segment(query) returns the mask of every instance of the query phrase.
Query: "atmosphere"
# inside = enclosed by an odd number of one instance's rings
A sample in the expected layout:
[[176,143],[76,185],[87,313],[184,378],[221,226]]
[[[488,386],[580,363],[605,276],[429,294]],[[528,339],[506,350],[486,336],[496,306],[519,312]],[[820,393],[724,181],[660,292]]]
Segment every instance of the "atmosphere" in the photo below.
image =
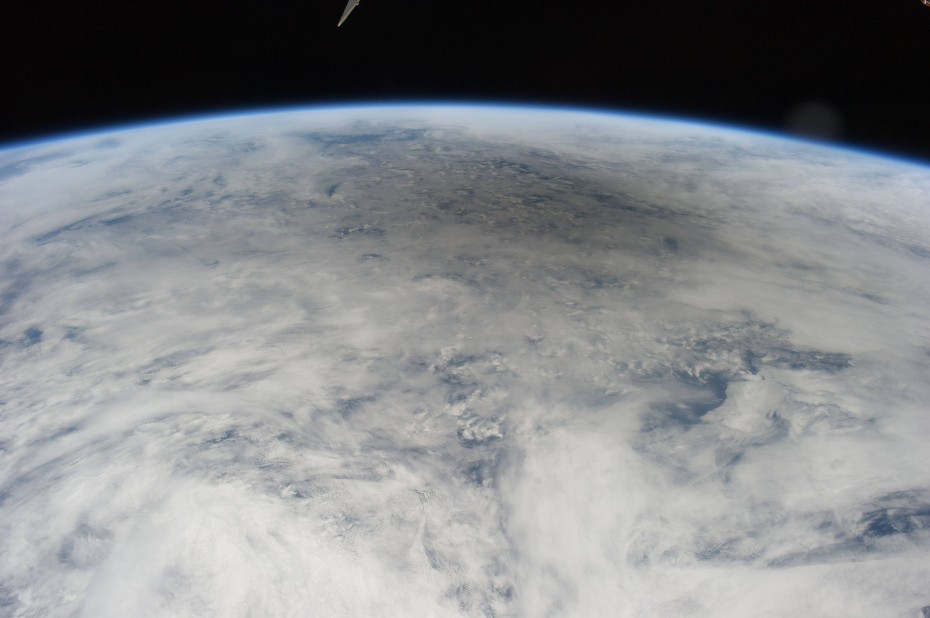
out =
[[5,62],[0,120],[0,142],[156,119],[285,106],[397,101],[544,104],[674,116],[805,136],[930,161],[930,79],[930,9],[918,0],[781,0],[641,3],[598,0],[578,5],[566,2],[459,2],[363,0],[339,28],[346,1],[172,0],[130,3],[107,0],[77,0],[67,3],[15,2],[6,8],[0,24],[0,46]]

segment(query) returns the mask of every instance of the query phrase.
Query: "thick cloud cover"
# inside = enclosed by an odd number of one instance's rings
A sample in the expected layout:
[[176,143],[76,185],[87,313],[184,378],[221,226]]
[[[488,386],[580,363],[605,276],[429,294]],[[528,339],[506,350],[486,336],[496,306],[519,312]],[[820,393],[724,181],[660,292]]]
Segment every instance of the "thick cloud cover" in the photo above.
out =
[[788,616],[913,616],[930,603],[930,468],[926,463],[930,353],[930,173],[923,168],[744,133],[640,118],[510,109],[392,108],[281,113],[138,129],[0,151],[0,616]]

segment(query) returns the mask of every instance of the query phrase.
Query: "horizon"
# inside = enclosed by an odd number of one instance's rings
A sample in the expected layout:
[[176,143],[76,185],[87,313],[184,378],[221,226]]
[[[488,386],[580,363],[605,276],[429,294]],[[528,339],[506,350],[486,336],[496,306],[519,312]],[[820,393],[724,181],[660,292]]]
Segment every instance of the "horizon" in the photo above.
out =
[[47,133],[23,141],[0,142],[0,154],[64,142],[98,137],[111,134],[150,130],[156,128],[280,115],[327,113],[346,111],[422,110],[433,109],[483,110],[532,112],[542,114],[576,114],[601,118],[628,119],[705,128],[709,130],[743,134],[793,143],[924,168],[930,167],[930,161],[904,153],[879,149],[792,133],[788,131],[776,131],[753,125],[724,122],[692,116],[665,114],[633,109],[616,109],[598,106],[562,105],[529,102],[440,100],[434,101],[351,101],[335,103],[220,109],[210,112],[160,116],[134,122],[104,124],[56,133]]

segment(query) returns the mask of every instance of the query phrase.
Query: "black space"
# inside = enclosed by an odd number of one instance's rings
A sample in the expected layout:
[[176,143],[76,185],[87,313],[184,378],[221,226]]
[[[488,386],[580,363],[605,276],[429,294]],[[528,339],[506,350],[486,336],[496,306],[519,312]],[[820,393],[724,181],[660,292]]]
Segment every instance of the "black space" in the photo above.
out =
[[[779,131],[795,130],[847,144],[930,161],[930,8],[917,0],[765,0],[536,2],[496,0],[364,0],[341,29],[335,27],[346,0],[267,0],[263,1],[169,0],[142,3],[79,0],[69,3],[15,2],[0,9],[0,46],[4,67],[0,142],[26,140],[62,132],[171,117],[274,106],[410,100],[521,102],[592,107],[680,116]],[[826,121],[794,114],[812,101],[828,112]]]

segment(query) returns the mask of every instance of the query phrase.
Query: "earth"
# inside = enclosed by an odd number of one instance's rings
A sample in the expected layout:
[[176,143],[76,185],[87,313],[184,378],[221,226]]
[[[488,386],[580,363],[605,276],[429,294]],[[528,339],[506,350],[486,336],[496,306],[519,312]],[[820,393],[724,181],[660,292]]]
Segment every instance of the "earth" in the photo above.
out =
[[917,164],[725,128],[644,117],[526,108],[410,105],[284,111],[110,130],[6,148],[0,158],[0,616],[515,616],[861,617],[930,615],[930,379],[930,169]]

